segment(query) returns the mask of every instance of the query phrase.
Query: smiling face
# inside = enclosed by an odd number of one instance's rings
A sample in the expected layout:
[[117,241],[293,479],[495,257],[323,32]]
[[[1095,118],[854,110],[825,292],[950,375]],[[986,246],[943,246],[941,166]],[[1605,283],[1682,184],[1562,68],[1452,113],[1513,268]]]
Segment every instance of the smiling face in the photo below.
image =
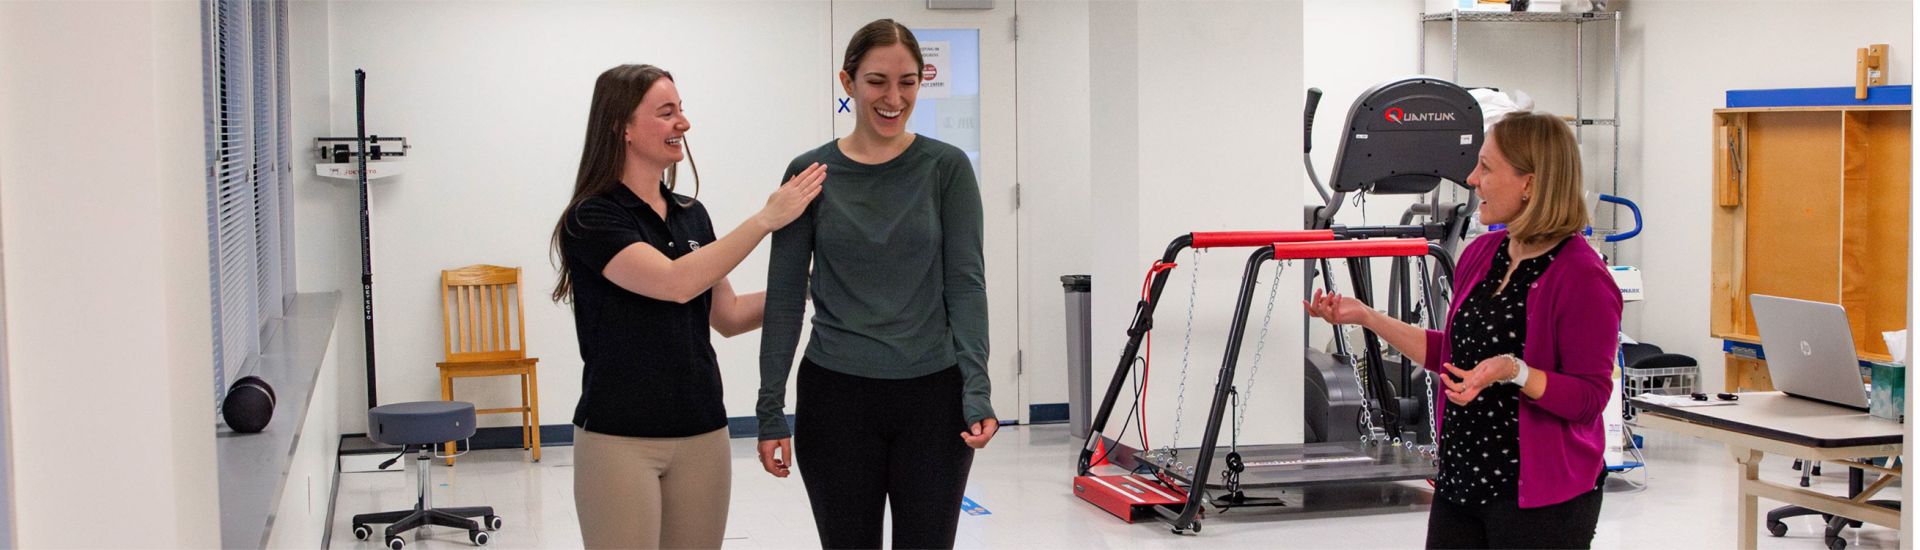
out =
[[1468,184],[1476,190],[1482,200],[1479,209],[1482,222],[1488,225],[1510,223],[1521,215],[1531,198],[1534,174],[1521,174],[1502,153],[1493,134],[1488,133],[1479,153],[1479,161],[1468,178]]
[[921,78],[921,66],[911,51],[903,44],[895,43],[870,49],[863,55],[854,73],[842,71],[839,76],[845,93],[855,101],[858,129],[881,139],[895,138],[904,134],[917,97]]
[[662,78],[655,81],[644,94],[640,102],[628,119],[623,130],[627,158],[662,167],[670,166],[684,159],[685,155],[682,143],[685,134],[690,128],[690,123],[685,116],[681,100],[674,82],[670,79]]

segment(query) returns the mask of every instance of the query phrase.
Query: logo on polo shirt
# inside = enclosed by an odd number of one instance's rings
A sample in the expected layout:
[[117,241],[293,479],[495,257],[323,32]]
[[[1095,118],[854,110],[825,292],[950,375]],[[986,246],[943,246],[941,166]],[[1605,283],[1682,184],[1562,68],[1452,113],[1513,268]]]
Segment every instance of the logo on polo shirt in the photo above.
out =
[[691,251],[696,251],[701,248],[701,244],[696,241],[690,240],[688,242],[690,252]]

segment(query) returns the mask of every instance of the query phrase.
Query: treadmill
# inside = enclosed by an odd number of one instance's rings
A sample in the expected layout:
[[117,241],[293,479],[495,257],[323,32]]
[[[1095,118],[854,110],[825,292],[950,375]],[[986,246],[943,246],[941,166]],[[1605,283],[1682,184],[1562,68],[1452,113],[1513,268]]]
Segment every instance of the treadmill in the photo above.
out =
[[[1203,509],[1279,504],[1278,499],[1249,497],[1245,490],[1426,479],[1435,474],[1434,461],[1417,446],[1419,421],[1430,415],[1431,404],[1420,398],[1396,396],[1388,380],[1379,337],[1364,331],[1364,371],[1355,366],[1356,352],[1340,337],[1334,354],[1307,350],[1307,387],[1309,412],[1309,443],[1219,447],[1228,402],[1239,397],[1232,381],[1260,269],[1267,260],[1294,260],[1316,268],[1308,273],[1332,287],[1332,259],[1346,258],[1352,296],[1372,304],[1370,258],[1390,257],[1410,265],[1418,259],[1431,267],[1407,275],[1402,293],[1418,286],[1433,311],[1443,306],[1436,282],[1451,280],[1452,250],[1462,238],[1473,201],[1461,206],[1441,205],[1436,189],[1442,180],[1463,182],[1475,166],[1483,132],[1479,106],[1463,88],[1431,77],[1411,77],[1380,84],[1361,96],[1350,109],[1329,192],[1307,162],[1310,177],[1326,202],[1310,209],[1307,229],[1298,231],[1197,232],[1175,238],[1155,267],[1147,297],[1138,302],[1126,345],[1082,450],[1075,481],[1076,494],[1129,521],[1152,517],[1168,522],[1177,534],[1198,533]],[[1183,248],[1251,247],[1201,447],[1121,452],[1119,462],[1136,473],[1122,476],[1091,476],[1095,454],[1114,455],[1108,446],[1125,447],[1102,433],[1130,373],[1177,254]],[[1435,194],[1430,209],[1403,217],[1426,216],[1428,223],[1391,226],[1341,226],[1331,221],[1348,194]],[[1318,90],[1310,91],[1307,118],[1309,136]],[[1399,388],[1412,388],[1410,364]],[[1428,312],[1426,321],[1433,326],[1442,315]],[[1315,404],[1322,409],[1316,430]]]

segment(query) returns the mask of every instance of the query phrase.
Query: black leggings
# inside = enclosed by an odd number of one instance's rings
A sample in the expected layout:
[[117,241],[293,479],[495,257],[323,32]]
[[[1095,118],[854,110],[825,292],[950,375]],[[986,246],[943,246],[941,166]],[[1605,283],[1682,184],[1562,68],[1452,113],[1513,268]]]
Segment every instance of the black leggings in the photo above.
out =
[[957,367],[918,378],[898,380],[874,379],[834,372],[809,361],[802,361],[797,384],[795,432],[795,456],[824,548],[878,548],[882,546],[883,518],[890,503],[893,548],[952,548],[973,451],[959,435],[968,429],[962,411],[962,377]]
[[1462,505],[1437,495],[1432,501],[1426,543],[1428,549],[1482,548],[1582,549],[1591,547],[1601,506],[1605,475],[1604,470],[1594,489],[1565,502],[1538,508],[1520,509],[1516,500],[1481,505]]

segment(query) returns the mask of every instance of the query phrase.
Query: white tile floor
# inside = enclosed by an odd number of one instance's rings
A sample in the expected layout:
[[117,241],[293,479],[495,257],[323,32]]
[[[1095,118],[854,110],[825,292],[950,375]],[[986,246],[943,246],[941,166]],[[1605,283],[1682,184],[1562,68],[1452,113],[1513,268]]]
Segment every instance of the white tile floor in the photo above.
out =
[[[992,514],[962,517],[957,545],[963,548],[1416,548],[1423,543],[1427,516],[1422,483],[1375,485],[1310,493],[1308,509],[1234,511],[1212,518],[1198,536],[1174,536],[1157,521],[1128,525],[1073,497],[1067,489],[1078,447],[1063,425],[1009,427],[976,459],[967,495]],[[1635,493],[1617,480],[1610,482],[1594,547],[1607,549],[1730,548],[1734,545],[1734,471],[1728,454],[1719,445],[1657,432],[1646,432],[1649,488]],[[508,522],[489,546],[497,548],[580,548],[572,494],[572,448],[548,447],[543,462],[530,463],[524,451],[479,451],[463,457],[455,468],[434,467],[434,503],[444,506],[492,505]],[[778,479],[762,473],[755,460],[752,439],[733,440],[734,482],[727,545],[734,548],[817,548],[817,538],[799,478]],[[334,548],[374,549],[379,543],[355,541],[350,531],[351,514],[411,507],[415,486],[411,473],[343,473],[340,482],[331,541]],[[1816,517],[1789,519],[1790,532],[1783,539],[1760,535],[1761,549],[1824,549]],[[444,528],[408,535],[408,549],[469,547],[464,532]],[[1898,531],[1870,526],[1846,533],[1852,549],[1899,548]],[[1832,494],[1845,494],[1845,470],[1827,467],[1814,484]],[[1798,482],[1786,459],[1770,459],[1762,475],[1784,483]],[[1881,495],[1898,499],[1897,485]],[[1763,510],[1779,505],[1762,499]]]

